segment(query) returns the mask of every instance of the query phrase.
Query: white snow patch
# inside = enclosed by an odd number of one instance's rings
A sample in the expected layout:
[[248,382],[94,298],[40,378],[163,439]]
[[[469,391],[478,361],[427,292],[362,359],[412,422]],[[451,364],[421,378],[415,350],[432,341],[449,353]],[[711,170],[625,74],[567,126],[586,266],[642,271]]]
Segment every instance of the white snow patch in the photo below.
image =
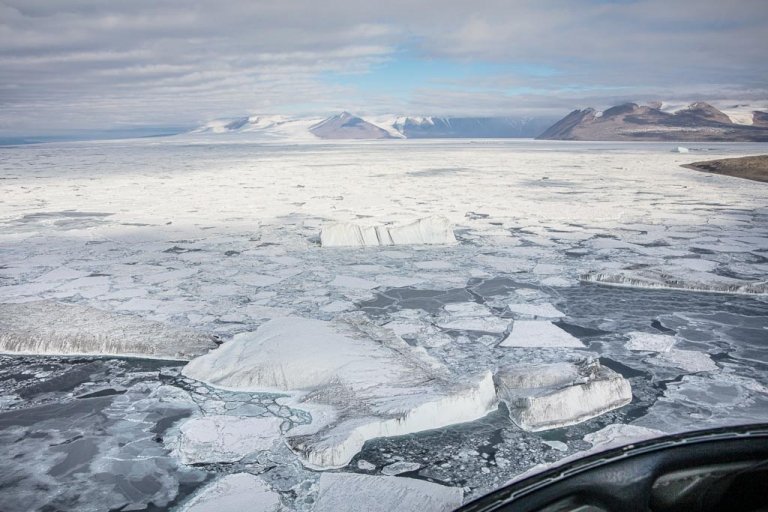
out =
[[501,342],[499,346],[504,347],[562,347],[583,348],[584,344],[580,340],[548,321],[536,320],[515,320],[513,324],[511,333]]

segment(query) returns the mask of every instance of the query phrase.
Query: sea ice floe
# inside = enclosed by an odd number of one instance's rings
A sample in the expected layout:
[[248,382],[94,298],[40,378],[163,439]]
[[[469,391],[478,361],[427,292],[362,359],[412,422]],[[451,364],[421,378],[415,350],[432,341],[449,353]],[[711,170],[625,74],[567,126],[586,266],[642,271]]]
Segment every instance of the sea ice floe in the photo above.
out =
[[701,352],[674,348],[675,340],[674,336],[647,333],[643,332],[629,332],[630,339],[626,346],[631,350],[654,352],[658,353],[655,357],[650,358],[650,362],[666,366],[673,366],[689,372],[713,371],[719,369],[715,363],[708,354]]
[[462,505],[464,492],[459,488],[445,486],[421,480],[400,477],[337,473],[323,473],[318,483],[318,496],[312,512],[336,512],[349,509],[352,502],[362,504],[367,512],[389,512],[395,510],[403,510],[445,512],[452,511]]
[[499,346],[504,347],[560,347],[583,348],[584,344],[578,339],[549,321],[535,320],[515,320],[513,324],[511,333],[501,342]]
[[382,468],[382,474],[389,476],[393,476],[408,472],[415,471],[421,468],[421,464],[413,462],[399,461],[388,465]]
[[85,306],[64,304],[49,300],[14,304],[0,304],[0,352],[20,354],[75,355],[111,355],[163,359],[186,360],[205,353],[216,346],[211,336],[189,329],[176,328],[157,322],[126,315],[117,314]]
[[281,504],[279,494],[271,489],[261,478],[247,473],[235,473],[218,478],[190,500],[182,508],[182,512],[216,512],[239,511],[278,512],[284,509]]
[[558,363],[548,365],[511,367],[500,370],[494,377],[499,399],[507,404],[511,419],[524,430],[539,431],[576,424],[627,404],[632,401],[632,392],[629,382],[617,373],[601,365],[596,361],[578,364]]
[[548,303],[537,304],[523,303],[516,304],[509,304],[508,307],[510,311],[519,315],[544,318],[560,318],[565,316],[565,314],[556,309],[552,304]]
[[648,333],[644,332],[635,331],[628,333],[630,339],[626,346],[628,349],[638,351],[663,352],[669,351],[673,346],[675,342],[675,338],[669,335]]
[[436,324],[440,328],[452,330],[464,330],[502,333],[506,331],[509,326],[509,320],[497,317],[493,313],[487,306],[474,302],[466,302],[464,303],[452,303],[444,306],[444,312],[437,321]]
[[255,418],[219,415],[194,418],[182,423],[179,435],[175,443],[174,451],[184,464],[211,463],[231,463],[239,461],[249,454],[270,449],[276,440],[280,439],[282,419],[277,417],[261,417]]
[[600,430],[585,435],[583,440],[593,445],[593,448],[606,449],[644,440],[664,436],[665,432],[655,429],[628,424],[610,424]]
[[396,226],[367,226],[348,222],[329,224],[322,227],[320,238],[322,247],[354,247],[404,245],[443,244],[456,244],[452,225],[447,218],[439,216],[433,216],[420,219],[407,224]]
[[294,317],[278,318],[264,324],[255,332],[239,334],[219,348],[190,362],[182,371],[185,376],[230,390],[292,392],[299,406],[313,411],[314,424],[291,431],[286,441],[308,467],[323,469],[345,466],[369,439],[410,433],[478,419],[496,407],[496,398],[491,372],[476,376],[455,376],[421,349],[411,347],[390,330],[368,323],[362,315],[348,315],[343,322],[330,322]]

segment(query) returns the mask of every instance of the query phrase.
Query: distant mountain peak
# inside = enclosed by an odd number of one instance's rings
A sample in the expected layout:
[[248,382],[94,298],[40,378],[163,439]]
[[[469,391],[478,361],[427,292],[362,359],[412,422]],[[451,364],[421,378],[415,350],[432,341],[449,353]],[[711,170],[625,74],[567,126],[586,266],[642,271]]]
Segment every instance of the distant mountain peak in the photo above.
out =
[[339,114],[329,117],[309,127],[309,131],[319,138],[326,139],[388,139],[393,137],[386,130],[348,112],[344,111]]

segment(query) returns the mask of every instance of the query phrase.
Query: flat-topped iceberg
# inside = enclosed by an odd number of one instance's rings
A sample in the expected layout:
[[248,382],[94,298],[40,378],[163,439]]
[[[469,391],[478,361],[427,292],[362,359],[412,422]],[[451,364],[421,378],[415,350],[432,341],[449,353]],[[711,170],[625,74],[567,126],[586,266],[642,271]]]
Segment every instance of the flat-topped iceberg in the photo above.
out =
[[85,306],[64,304],[49,300],[21,303],[0,304],[0,353],[40,355],[78,355],[123,356],[157,359],[186,360],[205,353],[217,345],[211,336],[190,329],[174,328],[161,323],[126,315],[117,314]]
[[[396,510],[434,512],[446,512],[454,510],[463,504],[463,491],[459,488],[445,486],[421,480],[390,476],[377,476],[361,474],[323,473],[318,483],[318,496],[312,512],[336,512],[353,508],[363,509],[369,512],[388,512]],[[352,506],[355,502],[360,506]]]
[[597,361],[591,361],[578,364],[562,363],[543,365],[512,367],[500,370],[494,377],[499,399],[507,404],[512,421],[522,428],[529,431],[539,431],[576,424],[630,403],[632,399],[630,383],[619,374],[603,366]]
[[380,225],[376,226],[342,222],[324,225],[321,231],[320,238],[322,247],[358,247],[375,246],[455,244],[456,240],[451,222],[446,218],[441,216],[430,216],[407,224],[395,226]]
[[254,332],[239,334],[218,349],[191,361],[182,371],[185,376],[230,390],[290,392],[301,406],[313,412],[313,425],[296,429],[287,439],[288,444],[308,467],[323,469],[346,466],[368,439],[406,434],[478,419],[496,407],[496,398],[491,372],[471,377],[457,377],[421,350],[413,348],[389,330],[370,324],[360,315],[347,315],[344,322],[330,322],[294,317],[277,318],[267,322]]

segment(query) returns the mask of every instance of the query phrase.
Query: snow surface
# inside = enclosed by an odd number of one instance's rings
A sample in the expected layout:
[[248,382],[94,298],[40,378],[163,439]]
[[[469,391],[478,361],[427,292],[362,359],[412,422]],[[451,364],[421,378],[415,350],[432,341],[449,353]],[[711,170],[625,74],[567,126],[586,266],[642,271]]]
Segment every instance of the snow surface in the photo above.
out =
[[354,247],[402,245],[439,244],[452,244],[456,243],[451,223],[447,218],[439,216],[434,216],[395,226],[369,226],[350,223],[336,223],[323,226],[320,236],[322,247]]
[[64,304],[49,300],[20,303],[0,304],[0,352],[21,354],[74,355],[111,355],[161,359],[187,360],[204,353],[216,346],[210,336],[188,329],[181,329],[136,317],[111,313],[82,305]]
[[416,479],[388,476],[376,476],[360,474],[324,473],[320,478],[318,485],[318,497],[312,512],[336,512],[349,509],[352,500],[357,503],[363,504],[367,512],[389,512],[395,510],[405,510],[437,512],[454,510],[462,505],[463,495],[461,488],[449,487]]
[[239,334],[220,348],[190,362],[183,370],[183,375],[226,389],[246,391],[278,391],[295,392],[305,406],[311,408],[313,404],[327,404],[335,408],[335,418],[327,425],[314,425],[314,430],[291,435],[287,442],[309,467],[325,469],[345,466],[362,447],[366,440],[378,437],[400,435],[478,419],[495,408],[496,398],[490,372],[460,382],[443,367],[424,353],[413,349],[392,333],[360,322],[358,316],[345,323],[334,323],[295,317],[280,318],[268,321],[255,332]]
[[259,477],[246,473],[236,473],[221,477],[214,481],[181,508],[182,512],[217,512],[240,511],[267,512],[277,512],[284,510],[280,502],[280,495],[270,489],[268,485]]
[[515,367],[502,369],[494,377],[499,398],[507,404],[511,419],[524,430],[539,431],[576,424],[630,403],[632,399],[631,387],[628,381],[615,372],[594,362],[577,365],[559,364],[540,366]]
[[513,324],[511,333],[504,339],[500,345],[502,347],[568,347],[577,348],[584,347],[584,344],[578,339],[552,323],[547,321],[537,320],[515,320]]

